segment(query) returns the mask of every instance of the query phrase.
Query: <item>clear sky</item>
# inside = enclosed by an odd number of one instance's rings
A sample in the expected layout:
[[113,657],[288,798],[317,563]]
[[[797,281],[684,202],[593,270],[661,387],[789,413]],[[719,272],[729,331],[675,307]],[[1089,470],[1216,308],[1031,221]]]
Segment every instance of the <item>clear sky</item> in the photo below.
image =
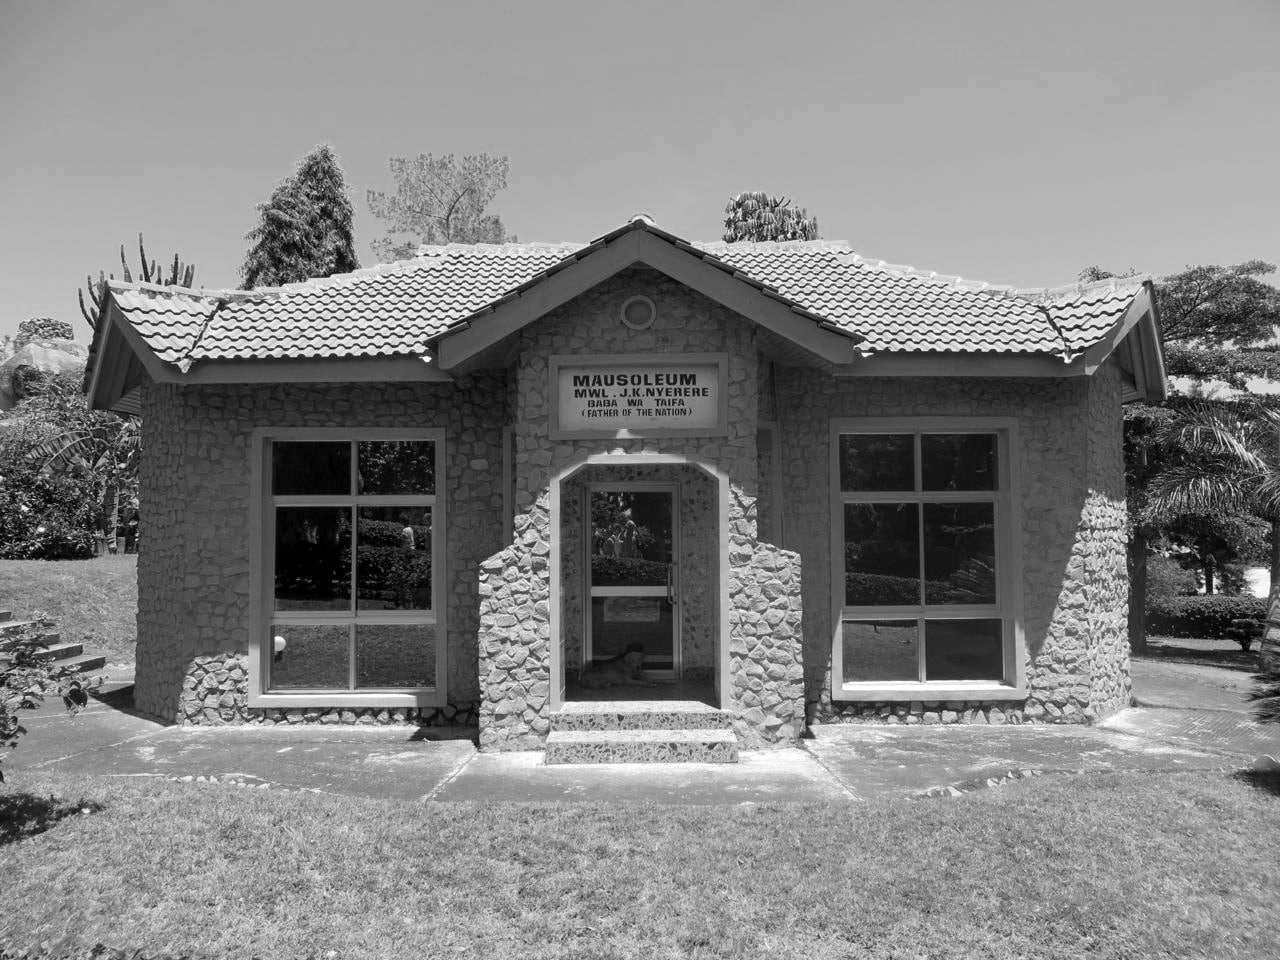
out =
[[75,299],[88,271],[118,271],[121,242],[135,265],[139,230],[152,256],[195,262],[197,286],[235,287],[257,206],[317,143],[331,143],[347,173],[362,265],[374,262],[368,243],[383,231],[367,210],[366,189],[391,189],[387,158],[431,152],[508,154],[511,183],[491,207],[522,240],[591,240],[645,210],[664,228],[692,240],[718,240],[726,198],[748,188],[788,195],[818,217],[823,238],[846,240],[865,255],[997,283],[1033,286],[1069,283],[1088,264],[1165,274],[1193,264],[1280,259],[1280,4],[1274,0],[863,2],[561,2],[260,2],[0,1],[0,334],[14,332],[21,319],[44,315],[74,321],[78,339],[88,339]]

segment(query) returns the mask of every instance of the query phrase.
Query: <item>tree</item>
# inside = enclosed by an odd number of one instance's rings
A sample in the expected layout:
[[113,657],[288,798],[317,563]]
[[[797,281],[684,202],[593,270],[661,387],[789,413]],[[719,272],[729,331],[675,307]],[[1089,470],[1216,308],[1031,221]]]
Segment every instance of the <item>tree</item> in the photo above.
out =
[[[1190,375],[1198,379],[1217,378],[1242,388],[1247,377],[1280,369],[1280,350],[1261,348],[1241,350],[1241,346],[1259,344],[1273,337],[1273,329],[1280,324],[1280,291],[1260,278],[1274,272],[1275,266],[1256,259],[1233,266],[1188,266],[1184,271],[1161,278],[1154,286],[1170,375]],[[1129,621],[1130,644],[1136,653],[1145,650],[1146,565],[1150,545],[1174,518],[1147,504],[1147,489],[1164,468],[1177,462],[1163,444],[1187,399],[1174,397],[1162,405],[1131,404],[1125,410],[1125,454],[1130,523],[1128,562],[1131,586]],[[1080,273],[1083,282],[1136,275],[1132,268],[1121,275],[1093,265]]]
[[501,243],[516,240],[508,234],[499,216],[485,212],[498,192],[506,187],[510,164],[507,156],[467,155],[459,160],[451,154],[437,158],[430,154],[421,154],[414,158],[391,158],[388,163],[396,186],[393,194],[370,190],[366,196],[373,216],[386,221],[387,236],[374,241],[371,246],[381,261],[404,259],[414,256],[418,244],[481,243]]
[[[140,281],[169,286],[192,287],[195,269],[194,265],[183,264],[175,253],[167,279],[155,261],[148,261],[143,241],[143,235],[139,232]],[[108,279],[115,279],[114,274],[107,276],[101,271],[98,281],[94,281],[91,275],[87,276],[85,289],[78,292],[80,310],[91,330],[96,330]],[[120,253],[124,282],[132,283],[133,279],[122,243]],[[85,299],[87,291],[92,307],[86,306]]]
[[809,217],[805,208],[794,208],[788,198],[772,196],[760,191],[741,193],[731,198],[726,206],[723,238],[725,242],[807,240],[819,239],[817,218]]
[[1267,623],[1280,625],[1280,411],[1254,399],[1230,405],[1203,403],[1186,409],[1160,433],[1161,446],[1176,452],[1176,461],[1155,475],[1148,486],[1146,511],[1149,518],[1197,517],[1215,519],[1228,515],[1248,514],[1270,523],[1270,572],[1272,585]]
[[243,289],[279,285],[353,271],[360,266],[354,249],[353,208],[347,196],[343,173],[330,147],[322,144],[303,159],[294,174],[280,183],[267,202],[259,205],[260,223],[245,237],[252,242],[241,270]]

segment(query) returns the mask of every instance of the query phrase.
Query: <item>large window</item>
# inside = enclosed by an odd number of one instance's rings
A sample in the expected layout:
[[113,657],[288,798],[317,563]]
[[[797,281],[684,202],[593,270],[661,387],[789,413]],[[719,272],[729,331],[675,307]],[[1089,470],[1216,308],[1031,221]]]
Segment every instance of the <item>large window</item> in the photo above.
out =
[[356,435],[334,431],[303,431],[259,439],[257,472],[263,496],[259,549],[261,593],[255,624],[254,705],[415,705],[439,702],[443,698],[444,638],[442,621],[443,499],[436,496],[443,462],[443,437],[440,431],[369,431]]
[[1021,685],[1019,604],[1014,576],[1017,514],[1011,453],[1014,430],[1012,422],[941,418],[934,420],[841,420],[833,424],[833,564],[837,612],[833,654],[834,696],[849,699],[945,699],[1016,695]]

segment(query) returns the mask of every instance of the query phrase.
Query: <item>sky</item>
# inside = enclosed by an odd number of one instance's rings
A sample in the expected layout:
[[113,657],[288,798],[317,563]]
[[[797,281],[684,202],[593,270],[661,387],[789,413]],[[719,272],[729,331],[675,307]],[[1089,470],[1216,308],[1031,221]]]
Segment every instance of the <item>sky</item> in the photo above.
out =
[[1069,284],[1088,265],[1164,275],[1195,263],[1280,262],[1280,3],[1275,0],[1130,0],[782,3],[751,0],[536,2],[272,2],[0,0],[0,336],[34,315],[72,321],[80,341],[90,337],[75,300],[89,273],[116,272],[122,242],[135,271],[139,231],[152,258],[194,262],[198,287],[235,288],[258,206],[316,144],[331,144],[347,176],[362,266],[375,262],[369,244],[384,232],[367,207],[366,191],[393,189],[387,159],[424,153],[509,155],[510,183],[490,207],[522,241],[590,241],[645,211],[664,229],[691,240],[719,240],[726,200],[744,189],[785,195],[817,217],[823,239],[846,241],[865,256],[995,283],[1027,287]]

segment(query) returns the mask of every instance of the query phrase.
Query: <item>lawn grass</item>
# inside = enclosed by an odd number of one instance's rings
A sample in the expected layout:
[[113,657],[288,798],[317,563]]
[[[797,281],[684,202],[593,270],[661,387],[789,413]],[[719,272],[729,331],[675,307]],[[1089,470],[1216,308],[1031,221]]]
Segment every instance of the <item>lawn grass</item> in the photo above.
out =
[[0,560],[0,608],[11,610],[17,619],[40,612],[59,621],[57,629],[64,641],[84,641],[86,652],[106,654],[109,663],[133,662],[135,653],[137,602],[137,556],[131,554],[73,561]]
[[15,881],[0,920],[0,945],[92,945],[230,957],[414,957],[629,958],[706,957],[835,958],[1272,958],[1280,938],[1280,780],[1180,773],[1043,777],[945,800],[720,807],[409,803],[162,781],[80,782],[26,774],[7,789],[59,795],[49,809],[97,811],[58,818],[45,833],[0,845],[0,872]]

